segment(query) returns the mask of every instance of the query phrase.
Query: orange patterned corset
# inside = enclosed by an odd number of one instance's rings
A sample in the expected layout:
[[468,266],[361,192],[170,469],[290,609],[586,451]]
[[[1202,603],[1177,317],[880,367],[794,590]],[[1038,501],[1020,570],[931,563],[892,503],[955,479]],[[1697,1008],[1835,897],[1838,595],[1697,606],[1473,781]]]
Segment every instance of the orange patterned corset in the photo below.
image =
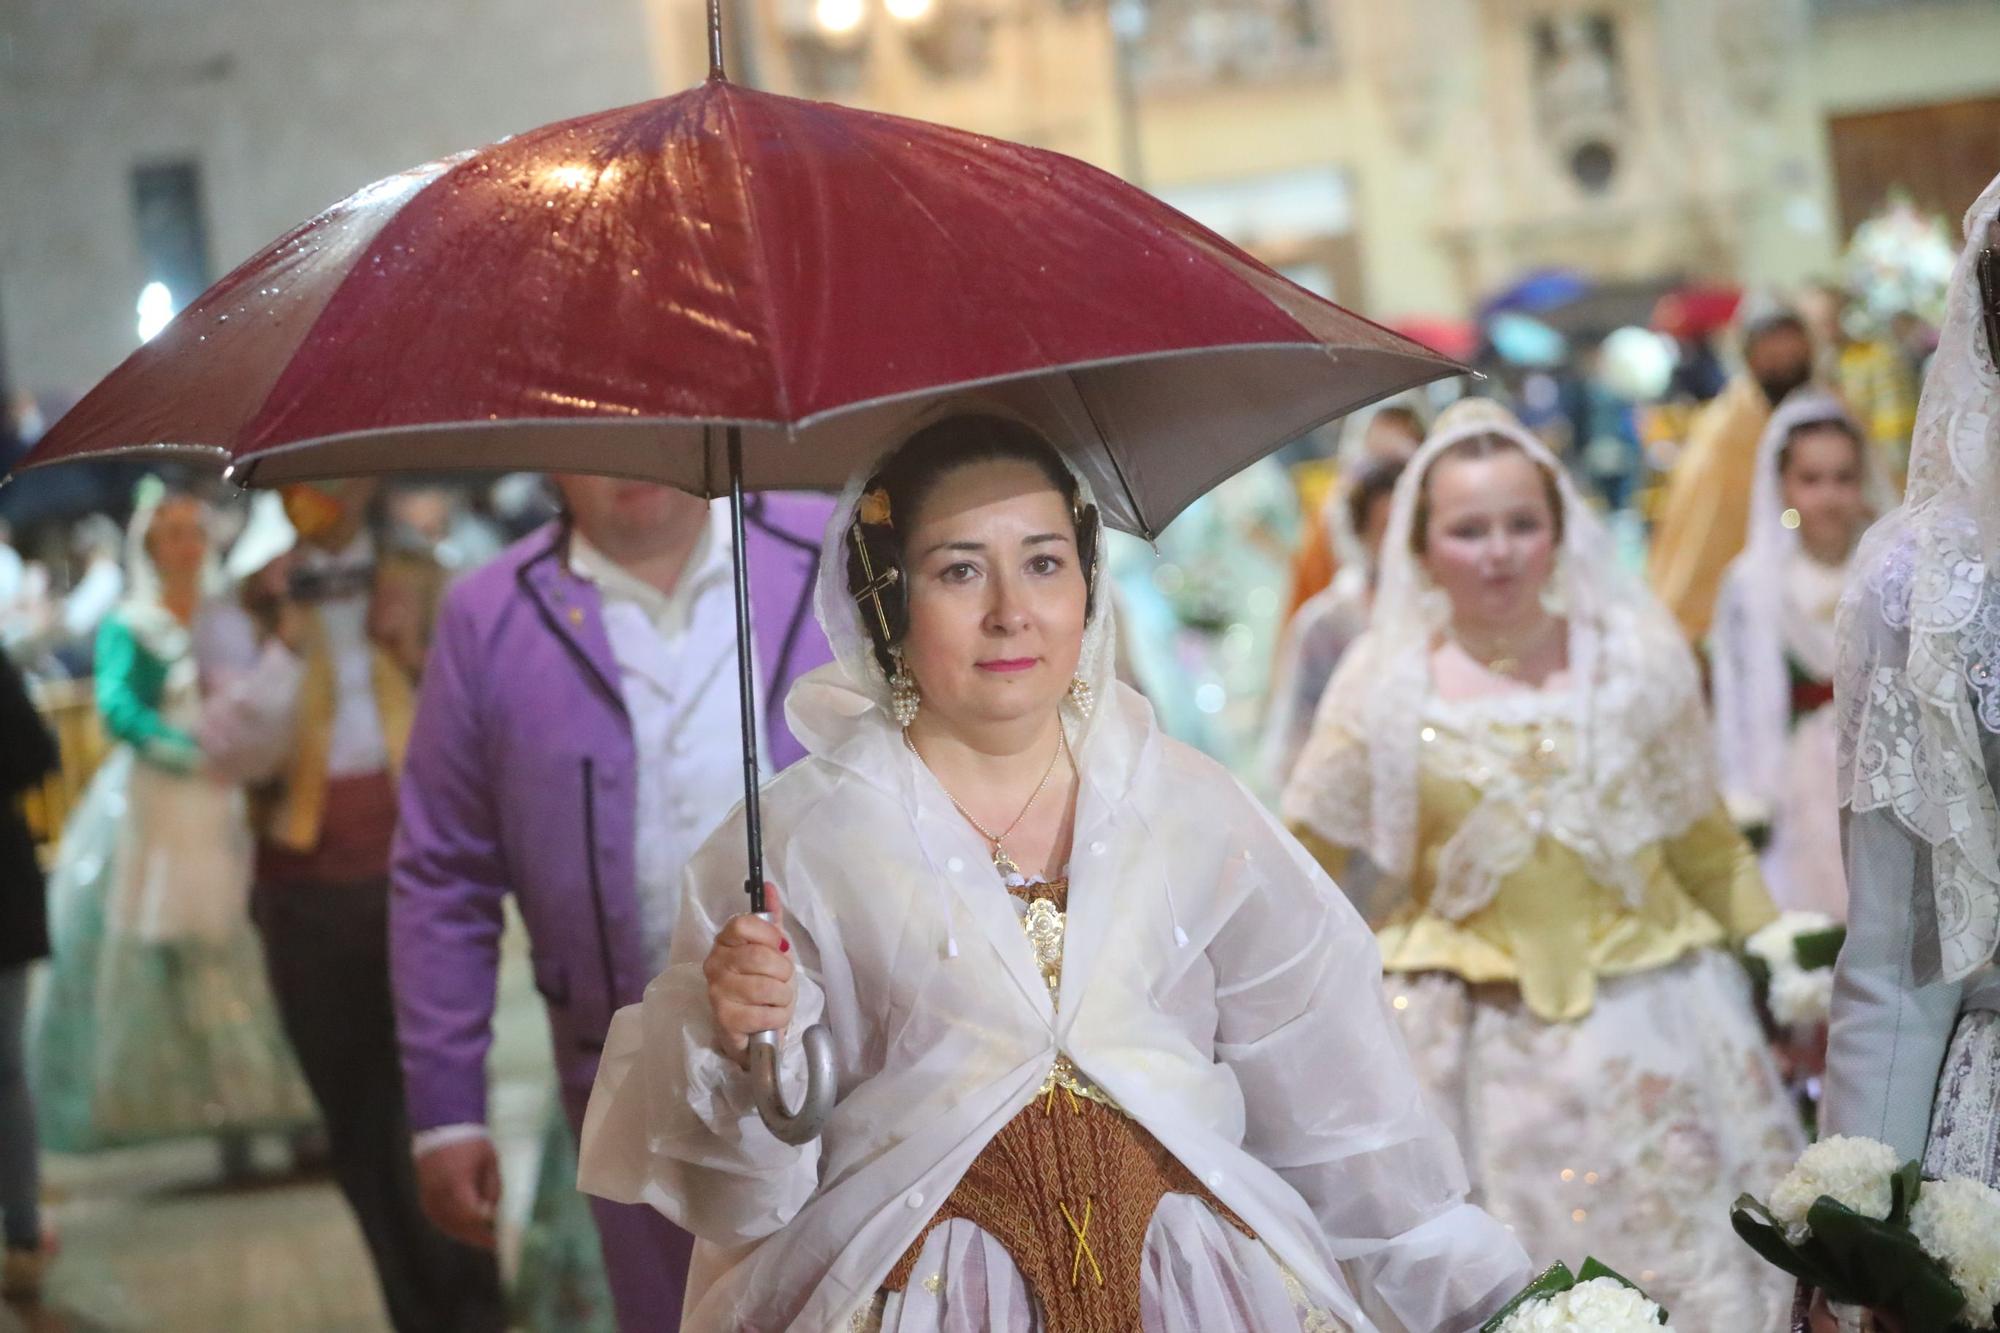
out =
[[[1139,1328],[1141,1260],[1147,1231],[1158,1203],[1168,1194],[1188,1194],[1203,1199],[1222,1219],[1254,1239],[1252,1230],[1218,1201],[1169,1151],[1082,1076],[1066,1057],[1059,1057],[1037,1097],[989,1142],[921,1233],[913,1241],[882,1285],[890,1291],[905,1291],[931,1230],[959,1217],[984,1230],[1007,1250],[1039,1304],[1051,1333],[1130,1333]],[[1030,903],[1024,924],[1053,995],[1059,983],[1067,882],[1015,886],[1012,891]]]

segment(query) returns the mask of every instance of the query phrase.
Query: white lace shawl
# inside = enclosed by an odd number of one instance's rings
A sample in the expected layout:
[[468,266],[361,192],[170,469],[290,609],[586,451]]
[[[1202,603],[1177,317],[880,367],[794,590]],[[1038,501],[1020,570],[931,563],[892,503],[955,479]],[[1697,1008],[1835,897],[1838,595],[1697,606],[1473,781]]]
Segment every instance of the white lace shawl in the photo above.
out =
[[1345,659],[1320,705],[1312,736],[1283,795],[1284,819],[1330,842],[1360,851],[1384,874],[1408,882],[1417,857],[1421,737],[1431,696],[1430,657],[1449,607],[1410,549],[1416,501],[1431,464],[1455,442],[1486,431],[1506,435],[1559,478],[1565,530],[1547,597],[1568,623],[1571,684],[1559,702],[1574,735],[1575,762],[1537,792],[1493,772],[1481,786],[1482,802],[1443,848],[1431,907],[1458,920],[1489,904],[1505,878],[1526,862],[1539,836],[1553,837],[1580,855],[1596,880],[1637,906],[1645,888],[1634,859],[1643,848],[1681,832],[1715,807],[1716,792],[1695,664],[1677,628],[1645,588],[1619,570],[1608,534],[1549,451],[1502,408],[1479,399],[1450,408],[1397,482],[1371,628]]
[[[188,656],[193,643],[190,630],[162,602],[162,582],[147,546],[147,537],[167,493],[155,483],[143,485],[126,533],[124,556],[125,591],[116,612],[151,655],[171,665]],[[216,596],[222,584],[220,564],[211,543],[199,579],[200,596],[205,600]],[[209,515],[208,505],[200,505],[206,526]]]
[[2000,558],[2000,380],[1980,324],[1975,261],[1982,246],[2000,243],[2000,177],[1978,198],[1964,221],[1968,246],[1953,272],[1938,348],[1920,395],[1905,502],[1865,536],[1840,613],[1836,692],[1841,732],[1838,775],[1842,805],[1857,813],[1884,809],[1930,851],[1941,979],[1959,980],[1991,958],[2000,942],[2000,809],[1981,762],[1981,733],[2000,733],[2000,590],[1988,576]]
[[1789,747],[1791,694],[1788,656],[1831,677],[1833,668],[1803,624],[1796,604],[1800,585],[1811,581],[1797,531],[1787,527],[1779,460],[1787,438],[1801,426],[1839,422],[1863,440],[1864,489],[1874,518],[1887,510],[1888,491],[1862,429],[1838,398],[1823,388],[1808,386],[1789,395],[1771,417],[1758,446],[1747,545],[1724,574],[1710,644],[1713,667],[1714,731],[1723,792],[1740,817],[1753,810],[1767,817],[1784,798]]

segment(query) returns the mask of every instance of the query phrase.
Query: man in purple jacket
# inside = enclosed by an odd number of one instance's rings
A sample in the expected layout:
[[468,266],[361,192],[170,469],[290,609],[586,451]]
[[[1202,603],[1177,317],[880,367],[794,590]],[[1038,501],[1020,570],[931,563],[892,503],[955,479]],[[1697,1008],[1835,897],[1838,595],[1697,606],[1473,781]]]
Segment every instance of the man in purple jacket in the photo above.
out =
[[[563,1103],[573,1130],[580,1128],[609,1020],[664,966],[685,861],[740,797],[742,772],[728,513],[665,487],[603,478],[562,476],[565,519],[525,538],[451,591],[439,619],[400,787],[391,924],[397,1016],[418,1171],[428,1216],[450,1236],[491,1247],[499,1194],[497,1159],[485,1126],[489,1050],[505,896],[513,893],[528,931],[535,983],[547,1006]],[[828,503],[802,496],[752,496],[745,520],[767,769],[781,768],[803,753],[782,722],[782,699],[792,680],[831,657],[809,605]],[[621,1329],[654,1332],[677,1328],[692,1239],[653,1211],[591,1199]]]

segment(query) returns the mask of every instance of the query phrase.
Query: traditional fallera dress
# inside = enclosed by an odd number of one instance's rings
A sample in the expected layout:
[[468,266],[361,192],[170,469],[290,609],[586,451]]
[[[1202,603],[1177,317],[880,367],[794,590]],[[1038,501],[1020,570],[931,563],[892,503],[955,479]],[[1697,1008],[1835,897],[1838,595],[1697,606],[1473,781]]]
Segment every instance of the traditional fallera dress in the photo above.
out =
[[1167,733],[1211,755],[1235,771],[1249,772],[1256,763],[1272,662],[1281,628],[1286,556],[1298,518],[1296,494],[1281,466],[1267,459],[1195,501],[1151,546],[1120,535],[1111,538],[1111,569],[1130,620],[1123,626],[1134,679],[1154,702]]
[[314,1123],[315,1113],[270,999],[260,948],[247,913],[252,844],[241,790],[202,774],[195,734],[201,708],[194,635],[156,601],[135,597],[106,618],[96,642],[95,690],[105,727],[116,742],[64,830],[51,883],[52,964],[34,1024],[34,1050],[45,1144],[58,1151],[81,1151],[172,1137],[300,1128]]
[[[1779,466],[1783,449],[1794,431],[1813,424],[1838,423],[1859,434],[1859,429],[1837,398],[1810,386],[1791,395],[1773,416],[1759,447],[1748,545],[1724,576],[1710,642],[1716,747],[1724,797],[1741,825],[1768,829],[1769,843],[1761,862],[1769,888],[1781,907],[1845,919],[1847,894],[1840,856],[1834,708],[1835,616],[1852,559],[1828,566],[1804,550],[1793,527],[1787,524]],[[1875,476],[1873,449],[1862,446],[1865,488],[1877,512],[1886,506],[1886,488]]]
[[[1465,1204],[1459,1156],[1424,1102],[1377,981],[1379,962],[1370,932],[1302,849],[1214,762],[1162,734],[1143,698],[1110,680],[1110,598],[1097,598],[1080,671],[1099,701],[1088,715],[1063,705],[1079,779],[1073,854],[1060,884],[1008,883],[889,717],[889,695],[839,574],[851,492],[831,526],[818,605],[840,660],[794,686],[787,713],[811,753],[765,789],[765,850],[800,973],[794,1033],[824,1022],[834,1041],[840,1095],[819,1140],[794,1148],[759,1123],[746,1075],[719,1048],[701,965],[720,927],[741,909],[742,817],[733,817],[691,864],[668,970],[612,1025],[583,1137],[580,1182],[587,1191],[655,1206],[698,1235],[687,1327],[912,1330],[1395,1333],[1473,1330],[1529,1277],[1526,1256],[1492,1219]],[[794,1098],[804,1065],[794,1034],[782,1067]]]
[[1564,482],[1564,537],[1549,597],[1568,622],[1569,683],[1446,700],[1430,686],[1429,658],[1450,610],[1408,550],[1416,498],[1428,465],[1457,439],[1489,431],[1509,436],[1545,467],[1554,461],[1500,409],[1472,404],[1447,412],[1398,486],[1373,626],[1337,674],[1283,802],[1286,820],[1377,924],[1388,993],[1429,1096],[1466,1153],[1476,1199],[1512,1228],[1538,1264],[1593,1255],[1642,1284],[1685,1329],[1774,1329],[1789,1307],[1791,1287],[1732,1235],[1727,1208],[1743,1189],[1774,1185],[1803,1145],[1803,1134],[1766,1048],[1743,970],[1725,950],[1775,916],[1750,849],[1717,797],[1692,657],[1666,616],[1601,557],[1602,529]]
[[1840,614],[1837,692],[1840,796],[1847,828],[1848,937],[1836,969],[1823,1119],[1828,1131],[1883,1140],[1902,1158],[1922,1158],[1927,1174],[2000,1182],[2000,977],[1993,960],[2000,943],[2000,679],[1990,666],[2000,655],[2000,592],[1991,573],[2000,543],[2000,375],[1981,326],[1974,262],[2000,220],[2000,179],[1993,181],[1965,217],[1968,247],[1953,274],[1939,346],[1922,390],[1905,502],[1864,538]]

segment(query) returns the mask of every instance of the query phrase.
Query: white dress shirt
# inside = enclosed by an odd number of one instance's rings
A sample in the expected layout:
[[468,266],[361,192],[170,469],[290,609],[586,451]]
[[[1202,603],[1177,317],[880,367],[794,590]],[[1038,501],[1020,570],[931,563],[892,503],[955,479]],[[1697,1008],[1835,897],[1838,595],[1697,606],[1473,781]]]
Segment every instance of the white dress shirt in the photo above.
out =
[[[291,753],[306,663],[274,637],[267,642],[248,671],[230,671],[229,664],[243,655],[242,644],[255,642],[256,631],[247,613],[231,602],[216,606],[213,622],[201,631],[204,675],[212,680],[214,692],[204,710],[200,737],[205,755],[219,771],[239,781],[256,783],[278,776]],[[366,776],[388,768],[388,751],[373,687],[373,646],[366,630],[371,594],[365,589],[313,603],[321,619],[333,668],[336,699],[329,746],[329,777]],[[300,567],[319,573],[373,565],[374,541],[364,532],[337,555],[309,545],[298,548]]]
[[579,532],[571,535],[570,571],[598,586],[607,636],[619,668],[621,691],[632,727],[637,759],[635,877],[646,956],[654,972],[664,967],[679,906],[682,871],[694,852],[741,798],[742,770],[731,552],[726,508],[718,504],[673,589],[666,593],[638,579],[595,549]]

